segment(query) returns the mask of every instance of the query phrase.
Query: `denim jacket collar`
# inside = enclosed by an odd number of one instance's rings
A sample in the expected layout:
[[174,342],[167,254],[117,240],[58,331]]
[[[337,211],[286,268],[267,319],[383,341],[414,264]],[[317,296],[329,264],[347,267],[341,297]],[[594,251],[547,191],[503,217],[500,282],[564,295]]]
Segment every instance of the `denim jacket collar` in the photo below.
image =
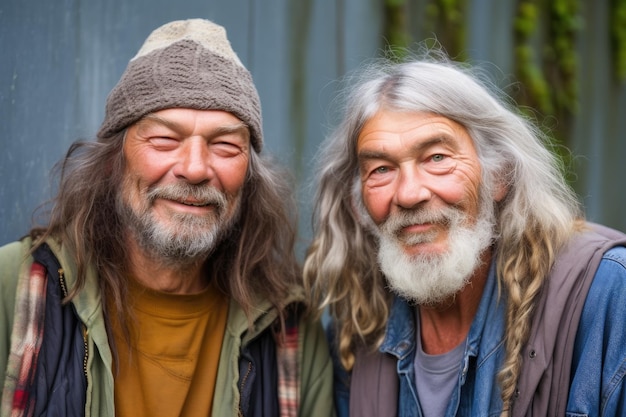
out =
[[[477,356],[479,352],[479,345],[486,355],[498,346],[501,341],[498,337],[492,338],[498,333],[502,333],[504,317],[494,313],[499,309],[498,304],[504,304],[502,299],[498,300],[497,287],[495,272],[495,263],[492,263],[478,309],[469,331],[467,338],[465,356]],[[413,355],[416,343],[415,326],[416,315],[413,307],[404,299],[395,295],[391,309],[384,340],[379,350],[393,355],[399,360],[404,360],[409,355]],[[489,340],[482,347],[480,345],[484,332]],[[489,318],[490,325],[488,329],[484,327]]]
[[[473,404],[484,412],[498,407],[499,389],[493,377],[501,362],[503,348],[504,310],[505,301],[503,295],[499,296],[494,262],[492,262],[481,300],[467,337],[463,361],[459,366],[458,386],[453,393],[447,415],[455,415],[459,408],[468,403],[464,397],[477,389],[485,390],[493,395],[486,395],[484,404]],[[400,380],[398,411],[401,416],[420,416],[421,414],[415,386],[413,364],[416,346],[416,330],[415,321],[417,316],[413,307],[405,300],[396,296],[393,302],[384,340],[379,350],[392,355],[398,359],[397,369]],[[471,382],[466,380],[471,373]]]

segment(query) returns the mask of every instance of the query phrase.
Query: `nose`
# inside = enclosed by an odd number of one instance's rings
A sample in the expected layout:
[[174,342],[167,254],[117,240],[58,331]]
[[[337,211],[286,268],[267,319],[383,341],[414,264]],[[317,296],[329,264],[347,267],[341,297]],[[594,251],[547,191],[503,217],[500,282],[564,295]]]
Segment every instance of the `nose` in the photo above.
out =
[[395,204],[400,207],[410,209],[415,207],[420,204],[430,200],[432,197],[432,193],[430,189],[427,185],[427,178],[425,178],[425,174],[419,172],[418,168],[412,167],[413,168],[401,169],[399,174],[398,183],[395,195]]
[[210,181],[213,176],[213,171],[211,163],[210,153],[207,144],[203,138],[188,138],[181,148],[178,156],[178,160],[174,167],[174,175],[178,178],[186,181],[191,184],[199,184]]

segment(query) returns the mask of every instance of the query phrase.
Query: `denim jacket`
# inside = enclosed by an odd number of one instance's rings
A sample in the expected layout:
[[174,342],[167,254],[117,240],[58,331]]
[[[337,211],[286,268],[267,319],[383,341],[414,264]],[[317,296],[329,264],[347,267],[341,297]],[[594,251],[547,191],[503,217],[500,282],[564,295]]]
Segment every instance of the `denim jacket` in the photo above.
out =
[[626,416],[626,247],[618,247],[608,251],[604,256],[596,273],[585,303],[574,346],[570,392],[567,407],[567,416]]
[[[495,273],[492,265],[477,313],[468,333],[463,360],[459,366],[458,383],[454,390],[445,416],[457,415],[481,417],[501,414],[502,406],[499,388],[494,378],[504,357],[504,345],[503,340],[505,303],[503,298],[498,298]],[[398,416],[422,416],[416,392],[415,382],[414,363],[416,345],[415,322],[416,316],[413,309],[403,299],[395,297],[385,338],[379,350],[392,355],[398,359],[397,367],[399,379]]]
[[[606,252],[601,261],[586,300],[576,336],[569,396],[566,416],[622,416],[626,415],[626,312],[626,247],[616,247]],[[445,416],[499,416],[502,410],[502,404],[496,376],[504,357],[504,328],[506,299],[504,294],[498,294],[494,265],[492,265],[479,307],[468,334],[463,360],[459,366],[458,383],[453,392]],[[405,417],[422,416],[416,390],[413,366],[416,344],[414,309],[403,300],[396,297],[392,306],[385,338],[379,350],[397,358],[397,371],[399,379],[398,416]],[[340,416],[348,416],[349,388],[345,386],[335,390],[338,411]]]

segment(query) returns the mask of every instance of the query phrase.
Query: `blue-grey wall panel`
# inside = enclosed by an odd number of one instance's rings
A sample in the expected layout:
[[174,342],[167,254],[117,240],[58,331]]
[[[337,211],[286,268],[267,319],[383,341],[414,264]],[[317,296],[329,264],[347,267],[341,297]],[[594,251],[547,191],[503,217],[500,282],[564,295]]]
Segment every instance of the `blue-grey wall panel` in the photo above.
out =
[[[377,55],[382,45],[382,0],[180,0],[176,2],[161,0],[123,0],[91,1],[5,0],[0,3],[0,169],[0,245],[15,239],[28,230],[32,210],[52,194],[48,172],[75,139],[93,137],[102,119],[106,96],[151,30],[170,20],[197,17],[210,18],[226,27],[234,48],[255,79],[262,100],[267,150],[278,155],[279,161],[292,169],[298,180],[298,197],[301,203],[301,229],[304,245],[309,237],[312,161],[324,136],[334,123],[336,115],[330,101],[335,96],[339,77]],[[608,49],[608,0],[584,5],[585,25],[581,32],[579,50],[581,58],[581,109],[573,130],[573,151],[579,158],[577,189],[583,198],[591,218],[626,230],[626,186],[624,182],[626,151],[626,89],[610,79],[610,57]],[[473,0],[468,2],[468,51],[475,60],[494,62],[490,68],[503,84],[510,83],[512,38],[511,29],[515,9],[513,0]],[[410,0],[412,18],[424,13],[424,0]],[[428,36],[417,27],[412,30],[420,36]]]

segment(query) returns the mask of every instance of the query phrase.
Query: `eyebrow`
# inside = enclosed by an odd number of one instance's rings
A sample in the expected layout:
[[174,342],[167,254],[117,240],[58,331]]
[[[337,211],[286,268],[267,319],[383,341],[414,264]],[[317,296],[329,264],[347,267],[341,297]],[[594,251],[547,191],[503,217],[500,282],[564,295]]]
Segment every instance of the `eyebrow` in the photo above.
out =
[[[240,122],[229,125],[220,126],[214,129],[209,136],[212,138],[234,133],[245,133],[249,138],[250,133],[248,125],[243,122]],[[163,125],[175,131],[183,130],[183,125],[177,122],[160,116],[153,113],[151,113],[144,116],[138,123],[145,121],[152,121]]]
[[[438,135],[417,144],[411,147],[411,152],[420,152],[434,145],[439,144],[452,144],[453,142],[452,137],[446,134]],[[360,163],[368,160],[379,159],[385,159],[387,160],[392,159],[387,152],[371,150],[364,150],[359,152],[357,156]]]

